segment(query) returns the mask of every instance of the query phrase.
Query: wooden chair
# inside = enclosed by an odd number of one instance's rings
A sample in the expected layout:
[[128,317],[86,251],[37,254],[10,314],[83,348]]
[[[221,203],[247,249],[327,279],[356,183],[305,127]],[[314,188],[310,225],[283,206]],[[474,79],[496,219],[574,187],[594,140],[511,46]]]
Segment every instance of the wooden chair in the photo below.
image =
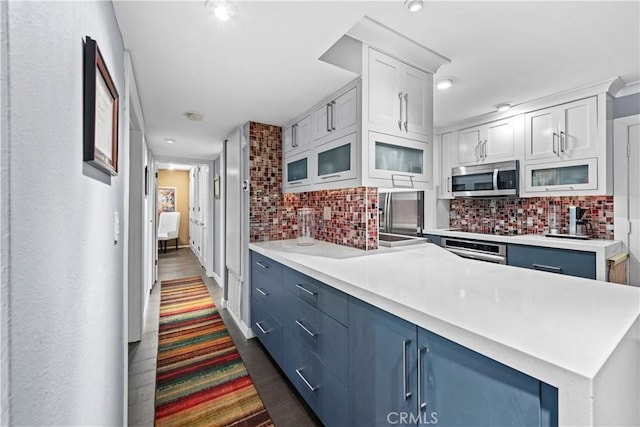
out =
[[164,241],[164,254],[167,250],[167,240],[176,239],[176,250],[178,250],[178,239],[180,224],[180,212],[160,212],[158,231],[157,238],[160,243],[160,248],[162,248]]

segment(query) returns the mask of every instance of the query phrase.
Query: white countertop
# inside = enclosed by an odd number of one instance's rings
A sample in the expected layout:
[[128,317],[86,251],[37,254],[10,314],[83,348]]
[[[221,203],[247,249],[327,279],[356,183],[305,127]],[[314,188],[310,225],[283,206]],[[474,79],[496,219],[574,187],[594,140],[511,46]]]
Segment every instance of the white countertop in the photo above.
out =
[[310,247],[298,247],[294,240],[250,243],[251,249],[362,300],[559,388],[561,404],[560,424],[590,424],[594,421],[585,420],[584,407],[594,403],[585,401],[567,403],[578,393],[588,394],[593,380],[628,333],[635,334],[640,316],[640,288],[632,287],[460,258],[433,244],[421,244],[366,252],[322,242]]

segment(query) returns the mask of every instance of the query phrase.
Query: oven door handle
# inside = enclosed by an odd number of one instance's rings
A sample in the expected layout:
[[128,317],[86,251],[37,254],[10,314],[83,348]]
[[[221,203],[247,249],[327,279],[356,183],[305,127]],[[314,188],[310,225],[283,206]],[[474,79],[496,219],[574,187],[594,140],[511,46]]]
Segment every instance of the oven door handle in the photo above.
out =
[[498,190],[498,175],[499,171],[496,167],[493,172],[493,190]]
[[492,262],[502,264],[506,264],[506,257],[499,255],[488,254],[465,250],[461,249],[444,247],[445,249],[453,253],[461,256],[467,258],[484,261]]

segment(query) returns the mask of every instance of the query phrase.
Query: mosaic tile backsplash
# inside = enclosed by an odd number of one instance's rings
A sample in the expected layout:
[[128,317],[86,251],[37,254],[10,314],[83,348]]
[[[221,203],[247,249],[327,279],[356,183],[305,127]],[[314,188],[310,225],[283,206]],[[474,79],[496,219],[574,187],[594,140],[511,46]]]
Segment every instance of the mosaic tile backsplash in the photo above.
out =
[[568,206],[578,206],[588,210],[584,217],[591,224],[593,231],[592,238],[613,240],[613,196],[577,196],[575,197],[550,197],[499,199],[454,199],[450,201],[450,219],[449,224],[451,228],[458,228],[466,231],[487,234],[513,235],[528,234],[544,234],[549,232],[549,213],[555,204],[561,217],[559,224],[563,228],[562,232],[567,232],[569,220]]
[[[345,189],[288,194],[282,194],[282,151],[280,127],[251,122],[249,132],[250,154],[249,165],[251,181],[250,186],[250,242],[289,239],[297,238],[297,209],[303,207],[313,208],[315,214],[314,239],[365,250],[378,249],[378,195],[377,188],[362,187]],[[331,220],[323,220],[323,209],[327,206],[331,208]]]

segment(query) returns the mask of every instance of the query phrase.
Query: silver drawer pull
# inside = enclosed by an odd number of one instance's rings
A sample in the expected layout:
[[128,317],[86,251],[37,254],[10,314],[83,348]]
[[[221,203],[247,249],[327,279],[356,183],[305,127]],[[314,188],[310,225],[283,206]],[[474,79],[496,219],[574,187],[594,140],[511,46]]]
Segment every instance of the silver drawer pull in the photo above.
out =
[[260,294],[264,296],[268,296],[270,294],[268,293],[267,293],[260,288],[255,288]]
[[312,392],[315,392],[318,388],[311,385],[307,379],[304,376],[301,371],[302,371],[302,368],[294,370]]
[[261,326],[261,322],[256,322],[255,324],[258,329],[264,334],[268,334],[270,331],[271,330],[266,330]]
[[270,266],[266,265],[259,261],[257,261],[256,264],[262,268],[264,269],[268,269],[269,267]]
[[290,182],[287,184],[292,185],[300,185],[304,183],[301,181],[293,181],[295,182]]
[[418,386],[417,390],[418,396],[419,411],[421,412],[425,410],[427,405],[423,400],[424,396],[422,388],[423,388],[422,380],[424,370],[423,369],[422,354],[427,351],[427,348],[423,346],[418,347]]
[[317,335],[317,334],[312,332],[303,324],[300,321],[296,320],[295,323],[301,328],[309,335],[312,337],[316,337]]
[[561,273],[562,271],[562,267],[543,265],[533,263],[535,264],[532,264],[533,269],[542,271],[553,272]]
[[335,174],[331,175],[328,175],[320,177],[321,179],[338,178],[342,176],[339,174]]
[[411,396],[411,392],[408,389],[408,383],[407,378],[408,374],[407,367],[407,347],[411,342],[411,340],[404,340],[403,343],[403,398],[406,402]]
[[300,284],[296,284],[296,287],[301,290],[312,296],[316,296],[317,294],[317,292],[313,292],[307,289],[302,285]]

